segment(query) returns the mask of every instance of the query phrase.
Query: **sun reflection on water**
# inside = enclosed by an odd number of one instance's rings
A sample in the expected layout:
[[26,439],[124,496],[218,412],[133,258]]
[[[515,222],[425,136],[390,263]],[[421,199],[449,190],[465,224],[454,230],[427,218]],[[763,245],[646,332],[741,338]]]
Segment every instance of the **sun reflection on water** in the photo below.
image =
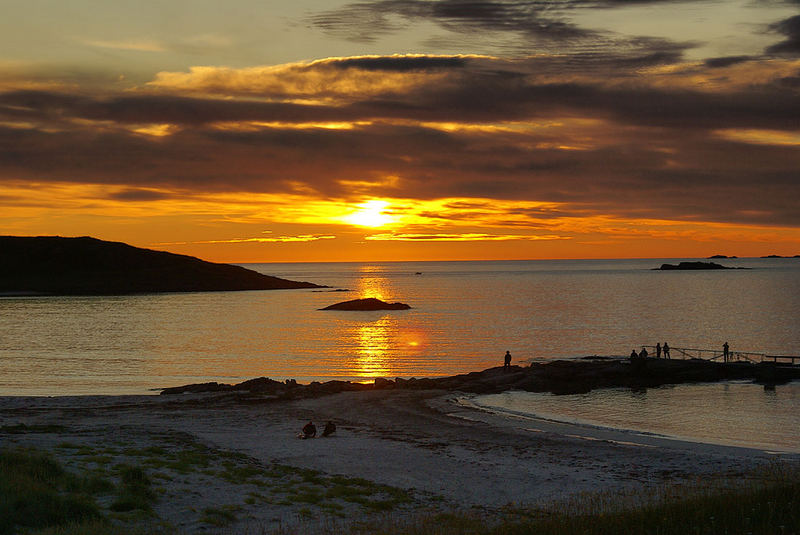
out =
[[[420,356],[427,346],[427,335],[418,327],[409,327],[406,312],[370,312],[368,316],[351,325],[342,335],[347,339],[344,345],[349,347],[352,357],[345,365],[348,375],[366,380],[377,377],[391,378],[405,375],[404,371],[409,362],[416,362],[416,357]],[[391,281],[385,274],[385,266],[365,264],[359,267],[357,279],[353,286],[358,298],[375,298],[390,302],[402,300]]]
[[385,377],[393,370],[390,356],[392,345],[391,340],[396,327],[394,319],[387,315],[376,321],[360,325],[356,329],[355,341],[357,345],[353,373],[359,377]]
[[392,297],[389,286],[389,282],[385,277],[381,275],[381,269],[376,269],[376,266],[364,265],[359,270],[362,276],[358,278],[356,292],[359,298],[375,298],[385,300]]

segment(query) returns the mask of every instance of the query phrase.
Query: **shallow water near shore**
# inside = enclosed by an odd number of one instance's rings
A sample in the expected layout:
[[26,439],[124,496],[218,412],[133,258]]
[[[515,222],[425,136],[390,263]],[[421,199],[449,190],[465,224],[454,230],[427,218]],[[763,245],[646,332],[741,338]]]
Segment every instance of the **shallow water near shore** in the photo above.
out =
[[[233,383],[260,376],[302,381],[338,379],[364,381],[376,377],[418,377],[452,375],[501,365],[504,352],[510,349],[514,363],[592,355],[628,355],[631,349],[666,341],[673,347],[718,348],[727,340],[733,350],[800,355],[800,326],[795,317],[800,305],[800,259],[753,259],[717,260],[727,266],[752,269],[705,272],[652,272],[665,260],[640,260],[255,264],[247,266],[263,273],[328,285],[331,289],[84,297],[0,297],[0,395],[138,394],[162,387],[210,381]],[[361,297],[374,297],[411,304],[411,311],[343,312],[317,310],[331,304]]]
[[800,382],[796,381],[785,385],[765,386],[748,382],[735,382],[673,385],[644,389],[617,388],[597,390],[584,394],[561,395],[515,391],[475,397],[469,401],[473,406],[501,414],[537,418],[586,426],[628,430],[639,433],[654,434],[684,440],[731,446],[738,446],[780,452],[800,453]]

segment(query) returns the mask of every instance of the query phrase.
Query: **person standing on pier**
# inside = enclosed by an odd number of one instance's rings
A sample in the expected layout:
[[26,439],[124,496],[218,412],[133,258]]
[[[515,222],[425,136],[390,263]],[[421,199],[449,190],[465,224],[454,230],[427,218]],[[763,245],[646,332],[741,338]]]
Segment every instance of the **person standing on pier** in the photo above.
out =
[[663,351],[665,360],[666,359],[670,359],[670,350],[669,346],[666,341],[663,345]]
[[656,358],[661,358],[661,354],[662,350],[660,343],[657,343],[656,346]]
[[727,342],[727,340],[723,345],[723,353],[724,361],[725,363],[729,362],[729,346]]

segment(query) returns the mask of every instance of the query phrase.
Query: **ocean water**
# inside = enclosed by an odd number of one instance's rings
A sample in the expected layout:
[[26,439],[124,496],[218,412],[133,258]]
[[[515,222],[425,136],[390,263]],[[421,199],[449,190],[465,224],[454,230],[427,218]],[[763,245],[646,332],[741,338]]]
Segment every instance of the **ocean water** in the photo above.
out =
[[[374,377],[422,377],[465,373],[501,364],[505,350],[510,350],[515,363],[593,355],[628,355],[631,349],[666,341],[673,347],[718,348],[727,340],[734,351],[800,355],[800,259],[743,259],[719,261],[727,265],[752,268],[747,270],[687,272],[653,272],[664,260],[597,260],[474,262],[251,264],[249,268],[286,278],[310,281],[349,291],[296,290],[91,297],[0,297],[0,395],[42,395],[146,393],[158,388],[207,381],[236,382],[259,376],[302,381],[335,379],[364,380]],[[319,311],[323,306],[360,297],[374,297],[411,304],[409,311],[371,312]]]

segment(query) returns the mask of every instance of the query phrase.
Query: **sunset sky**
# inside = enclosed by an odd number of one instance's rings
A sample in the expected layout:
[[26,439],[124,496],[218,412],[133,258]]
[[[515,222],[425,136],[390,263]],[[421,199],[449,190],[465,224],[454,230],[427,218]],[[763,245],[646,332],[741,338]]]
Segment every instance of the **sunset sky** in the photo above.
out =
[[0,234],[90,236],[226,262],[672,257],[795,255],[800,247],[800,0],[378,0],[144,0],[140,2],[4,0],[0,20]]

